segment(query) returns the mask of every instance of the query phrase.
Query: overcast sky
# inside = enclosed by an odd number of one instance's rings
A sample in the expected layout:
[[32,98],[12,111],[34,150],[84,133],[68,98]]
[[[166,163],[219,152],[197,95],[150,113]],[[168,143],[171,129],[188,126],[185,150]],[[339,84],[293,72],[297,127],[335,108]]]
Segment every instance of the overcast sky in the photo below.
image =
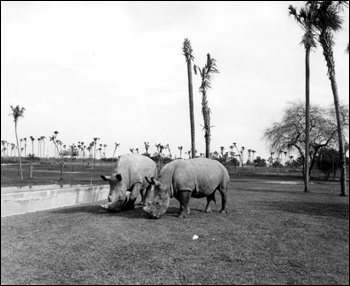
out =
[[[211,113],[212,132],[211,151],[219,151],[223,145],[227,152],[234,141],[241,148],[256,150],[255,156],[269,157],[270,153],[266,144],[262,139],[264,129],[280,119],[287,102],[305,98],[305,51],[300,43],[303,32],[299,25],[287,14],[290,3],[299,8],[305,2],[248,2],[101,2],[12,2],[1,1],[1,139],[15,144],[14,122],[9,115],[11,105],[25,108],[24,118],[19,119],[18,128],[19,138],[46,136],[46,153],[53,154],[54,146],[48,139],[55,131],[59,131],[58,138],[68,146],[81,141],[87,145],[96,137],[100,138],[97,144],[107,144],[106,157],[112,157],[115,142],[121,143],[116,155],[130,153],[129,148],[137,148],[144,153],[144,141],[150,142],[150,153],[156,152],[155,143],[169,144],[173,154],[179,155],[178,146],[183,146],[183,152],[191,149],[187,71],[185,58],[182,54],[182,47],[185,37],[191,41],[197,65],[204,66],[207,52],[216,60],[220,74],[214,75],[208,97]],[[349,104],[349,56],[345,51],[349,41],[349,12],[347,8],[343,14],[345,20],[342,31],[336,34],[334,51],[336,63],[336,75],[341,103]],[[334,103],[322,50],[319,46],[311,55],[311,103],[327,106]],[[203,125],[199,76],[193,75],[196,142],[198,153],[205,152]]]

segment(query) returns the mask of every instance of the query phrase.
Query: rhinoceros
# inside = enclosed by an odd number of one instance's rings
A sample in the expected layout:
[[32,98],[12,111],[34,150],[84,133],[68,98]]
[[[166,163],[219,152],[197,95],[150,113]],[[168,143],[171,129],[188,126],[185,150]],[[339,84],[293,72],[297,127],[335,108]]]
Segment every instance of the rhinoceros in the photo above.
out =
[[190,197],[199,198],[207,197],[207,204],[205,208],[205,212],[211,212],[211,201],[215,202],[215,193],[218,189],[222,198],[222,207],[221,212],[226,214],[227,188],[230,179],[226,168],[220,162],[202,157],[186,160],[175,160],[165,165],[161,171],[158,180],[146,178],[149,183],[153,185],[152,195],[143,209],[150,218],[158,218],[165,213],[169,205],[170,198],[175,197],[180,203],[180,211],[178,217],[184,218],[191,213],[188,205]]
[[122,210],[133,209],[135,204],[136,199],[139,193],[141,193],[142,199],[141,204],[143,204],[149,193],[151,186],[145,179],[146,176],[157,176],[158,173],[156,163],[151,159],[149,157],[137,154],[131,154],[129,155],[121,155],[117,161],[111,176],[107,176],[101,175],[101,177],[104,181],[108,181],[110,185],[110,191],[108,197],[108,202],[100,207],[112,212],[117,212]]

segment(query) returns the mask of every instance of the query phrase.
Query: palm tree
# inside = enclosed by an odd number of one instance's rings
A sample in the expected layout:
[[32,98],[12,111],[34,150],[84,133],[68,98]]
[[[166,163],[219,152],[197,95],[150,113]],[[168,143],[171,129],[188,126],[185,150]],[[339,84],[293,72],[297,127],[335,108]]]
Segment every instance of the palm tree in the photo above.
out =
[[12,152],[14,149],[15,148],[15,144],[13,143],[11,143],[11,158],[12,156]]
[[221,157],[223,157],[223,152],[225,148],[223,147],[225,146],[221,146],[220,149],[221,153]]
[[26,156],[26,148],[27,144],[26,141],[27,143],[27,138],[23,138],[23,139],[25,143],[24,149],[25,151],[25,158]]
[[243,166],[243,160],[241,159],[243,159],[241,155],[240,156],[241,152],[242,151],[239,151],[237,147],[236,142],[234,142],[233,145],[236,149],[238,153],[237,157],[238,155],[239,157],[241,162],[242,168]]
[[39,138],[41,137],[37,138],[38,142],[38,153],[40,159],[41,157],[41,138]]
[[294,17],[296,21],[300,24],[304,32],[302,39],[301,44],[303,44],[305,49],[305,153],[304,176],[304,192],[309,192],[309,179],[310,149],[310,58],[310,52],[312,48],[316,47],[316,37],[314,24],[315,10],[307,5],[299,10],[299,14],[296,8],[291,5],[289,7],[289,14]]
[[334,101],[337,122],[337,126],[339,145],[339,160],[341,179],[340,177],[341,185],[341,196],[346,196],[348,192],[346,182],[346,158],[344,142],[344,128],[342,124],[337,83],[335,75],[335,61],[333,53],[333,47],[335,43],[333,34],[342,28],[343,20],[339,14],[343,7],[347,7],[348,5],[347,1],[308,1],[307,4],[316,11],[315,26],[319,33],[319,38],[318,40],[323,49],[323,54],[327,63],[328,75],[331,85]]
[[248,151],[248,161],[250,164],[251,151],[253,150],[251,149],[246,150]]
[[286,163],[287,151],[283,151],[283,152],[285,156],[284,165],[286,165]]
[[96,154],[96,150],[97,140],[99,140],[101,139],[96,137],[92,139],[95,141],[93,141],[94,145],[94,173],[95,171],[95,164]]
[[180,151],[180,158],[182,158],[182,152],[183,146],[179,146],[178,148]]
[[106,155],[105,150],[107,146],[107,144],[105,144],[103,145],[104,149],[103,151],[104,157],[106,160]]
[[64,157],[64,152],[60,152],[59,147],[58,149],[59,144],[62,149],[62,146],[63,142],[57,139],[57,134],[59,133],[58,131],[54,131],[54,135],[50,137],[49,136],[49,140],[53,142],[58,155],[60,159],[59,163],[60,165],[60,174],[61,178],[59,179],[63,180],[63,176],[64,162],[63,155]]
[[243,159],[244,161],[244,153],[245,147],[243,146],[240,148],[242,149],[240,153],[241,153],[241,158],[242,156],[241,160],[242,158],[242,168],[244,164],[244,163]]
[[273,163],[273,158],[274,152],[270,152],[272,161],[271,163]]
[[45,141],[43,141],[47,138],[44,136],[42,136],[40,137],[43,143],[43,158],[45,158]]
[[32,136],[30,136],[30,138],[32,142],[32,154],[34,157],[34,142],[35,138]]
[[169,144],[166,144],[166,150],[167,148],[169,152],[169,156],[172,160],[172,156]]
[[[25,116],[23,115],[25,110],[25,108],[24,107],[20,108],[18,104],[15,108],[11,104],[12,113],[10,113],[10,116],[13,116],[15,124],[15,133],[17,144],[18,147],[19,145],[17,130],[17,126],[18,120],[19,118]],[[20,178],[22,182],[23,180],[23,173],[21,159],[20,148],[18,148],[19,165],[20,173]]]
[[191,136],[191,148],[193,156],[194,156],[195,152],[195,124],[194,120],[193,99],[193,95],[192,74],[192,62],[194,58],[192,54],[192,50],[190,41],[186,38],[184,41],[183,46],[183,56],[184,54],[186,59],[187,65],[188,79],[189,99],[190,118]]
[[[201,85],[199,90],[202,94],[202,112],[204,123],[204,127],[205,133],[204,138],[205,136],[206,152],[206,157],[209,158],[210,154],[210,138],[211,134],[210,115],[211,111],[208,105],[207,95],[207,91],[211,86],[211,81],[213,73],[219,73],[216,66],[216,60],[210,57],[209,52],[207,55],[207,62],[203,68],[198,68],[201,78]],[[195,74],[198,67],[194,66]]]
[[5,146],[6,144],[6,140],[1,140],[1,143],[3,147],[2,148],[1,155],[4,151],[4,157],[5,155],[6,147]]
[[113,159],[115,155],[115,153],[117,149],[120,145],[120,143],[115,142],[115,148],[113,154]]
[[149,142],[144,142],[146,153],[148,156],[148,151],[150,144],[149,146]]

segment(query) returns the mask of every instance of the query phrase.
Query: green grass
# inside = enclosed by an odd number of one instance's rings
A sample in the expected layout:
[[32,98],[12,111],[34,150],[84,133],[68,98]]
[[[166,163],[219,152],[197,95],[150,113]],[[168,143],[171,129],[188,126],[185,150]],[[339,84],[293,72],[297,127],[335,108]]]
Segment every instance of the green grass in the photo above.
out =
[[[1,284],[180,284],[300,284],[349,285],[349,197],[339,197],[339,183],[326,182],[310,184],[310,193],[303,193],[303,184],[285,184],[271,179],[232,177],[229,189],[228,214],[220,214],[221,200],[219,194],[212,213],[208,214],[203,212],[207,200],[192,198],[190,202],[191,214],[186,220],[177,218],[179,203],[173,198],[166,214],[158,220],[150,220],[138,205],[135,210],[111,214],[101,209],[98,202],[94,203],[2,218],[1,223]],[[200,237],[196,240],[191,239],[195,234]]]

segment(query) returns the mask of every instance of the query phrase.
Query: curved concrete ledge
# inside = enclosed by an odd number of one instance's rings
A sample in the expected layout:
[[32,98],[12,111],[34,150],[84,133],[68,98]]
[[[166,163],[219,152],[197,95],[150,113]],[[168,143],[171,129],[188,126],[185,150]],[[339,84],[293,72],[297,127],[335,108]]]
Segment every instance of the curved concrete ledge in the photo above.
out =
[[74,205],[93,202],[105,199],[107,198],[109,191],[109,185],[104,186],[86,186],[72,187],[60,189],[52,189],[36,191],[22,192],[17,192],[1,193],[1,217],[3,217],[18,214],[23,214],[29,212],[33,212]]

